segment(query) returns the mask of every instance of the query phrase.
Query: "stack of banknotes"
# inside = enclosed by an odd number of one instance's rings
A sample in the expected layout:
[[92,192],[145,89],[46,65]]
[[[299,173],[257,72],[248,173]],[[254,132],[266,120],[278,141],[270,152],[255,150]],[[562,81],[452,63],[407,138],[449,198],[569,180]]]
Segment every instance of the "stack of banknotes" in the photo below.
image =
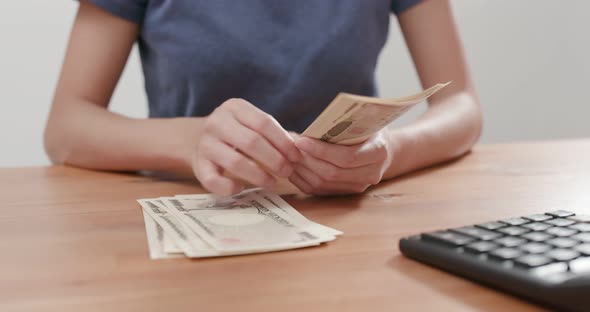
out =
[[[183,195],[151,199],[142,199],[138,200],[143,209],[151,259],[182,257],[200,258],[269,252],[313,246],[333,240],[343,232],[313,222],[307,219],[278,195],[254,189],[232,196],[218,196],[211,194]],[[417,94],[395,99],[387,99],[340,93],[304,132],[302,135],[341,145],[349,145],[361,143],[388,125],[415,105],[423,101],[449,84],[439,83]]]
[[451,83],[439,83],[414,95],[389,99],[356,95],[345,93],[338,94],[334,99],[314,121],[302,134],[302,135],[322,140],[326,142],[343,145],[351,145],[361,143],[390,124],[399,117],[417,104],[425,100],[439,91]]
[[315,246],[335,239],[342,232],[308,220],[278,195],[254,189],[232,196],[220,196],[212,194],[179,195],[171,197],[138,200],[143,210],[150,254],[151,259],[162,259],[179,257],[202,258],[268,252]]

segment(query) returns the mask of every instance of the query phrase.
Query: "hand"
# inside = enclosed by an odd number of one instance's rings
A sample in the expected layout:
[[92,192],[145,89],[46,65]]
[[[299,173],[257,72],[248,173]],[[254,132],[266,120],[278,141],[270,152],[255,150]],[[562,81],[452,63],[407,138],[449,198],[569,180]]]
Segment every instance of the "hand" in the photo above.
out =
[[295,144],[303,153],[303,159],[296,167],[289,180],[301,190],[307,194],[324,195],[362,193],[370,186],[380,182],[393,159],[393,144],[386,138],[384,133],[380,132],[363,143],[351,146],[337,145],[306,137],[297,138]]
[[214,193],[225,195],[235,194],[244,188],[244,181],[258,187],[272,188],[277,181],[269,172],[280,177],[289,177],[293,170],[293,163],[301,160],[301,154],[295,145],[292,137],[280,125],[274,118],[243,99],[230,99],[225,102],[214,111],[205,119],[192,160],[192,167],[195,175],[206,189]]

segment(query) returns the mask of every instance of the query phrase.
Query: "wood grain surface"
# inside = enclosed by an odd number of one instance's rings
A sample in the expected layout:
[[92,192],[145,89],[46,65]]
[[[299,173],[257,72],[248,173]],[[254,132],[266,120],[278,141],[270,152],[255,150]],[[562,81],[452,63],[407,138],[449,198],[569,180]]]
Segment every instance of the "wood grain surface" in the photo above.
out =
[[397,245],[400,238],[415,233],[558,209],[567,209],[590,214],[590,140],[567,141],[477,146],[472,153],[457,161],[383,183],[358,196],[319,198],[292,195],[283,197],[308,218],[346,232],[339,239],[319,247],[273,253],[210,259],[150,260],[141,210],[135,199],[204,192],[194,181],[166,180],[130,174],[97,172],[59,166],[51,167],[0,169],[0,311],[404,311],[539,311],[539,307],[521,300],[410,260],[401,255]]

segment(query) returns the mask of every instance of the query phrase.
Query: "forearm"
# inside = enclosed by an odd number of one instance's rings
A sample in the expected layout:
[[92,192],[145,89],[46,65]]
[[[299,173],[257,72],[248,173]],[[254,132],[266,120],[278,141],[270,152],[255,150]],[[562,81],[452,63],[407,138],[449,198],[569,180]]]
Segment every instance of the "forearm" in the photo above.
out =
[[[122,116],[108,111],[91,103],[71,103],[74,105],[60,105],[64,110],[66,106],[68,111],[60,111],[57,107],[50,115],[45,134],[45,146],[48,154],[54,163],[64,164],[92,169],[124,171],[150,170],[165,171],[190,171],[190,147],[194,147],[200,131],[201,118],[147,119],[134,119]],[[84,101],[80,99],[63,99],[60,101]]]
[[431,106],[427,112],[414,122],[404,127],[387,129],[388,138],[392,145],[393,155],[392,162],[385,174],[384,179],[390,178],[422,168],[453,159],[467,153],[480,136],[482,123],[481,114],[476,96],[471,92],[465,91],[448,96]]

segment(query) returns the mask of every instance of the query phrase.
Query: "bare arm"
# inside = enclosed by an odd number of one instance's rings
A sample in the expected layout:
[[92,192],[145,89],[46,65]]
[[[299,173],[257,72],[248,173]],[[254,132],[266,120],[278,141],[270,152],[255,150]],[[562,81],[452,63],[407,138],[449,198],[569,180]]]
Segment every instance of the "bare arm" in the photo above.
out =
[[140,120],[132,119],[110,112],[106,109],[139,31],[138,25],[113,16],[93,5],[82,1],[74,24],[45,133],[45,147],[53,162],[95,169],[118,170],[134,170],[151,169],[156,170],[187,169],[186,152],[176,152],[187,148],[182,137],[170,135],[184,127],[186,131],[198,132],[197,124],[183,119],[167,120]]
[[274,173],[280,176],[288,176],[292,169],[290,163],[297,160],[299,154],[290,136],[273,118],[243,100],[237,99],[228,100],[209,116],[200,118],[150,119],[131,119],[106,110],[109,102],[139,31],[138,25],[114,16],[90,3],[81,0],[79,11],[74,24],[45,132],[45,148],[53,162],[57,163],[102,170],[122,170],[126,171],[147,170],[191,172],[211,191],[224,194],[235,193],[243,187],[242,180],[258,186],[268,186],[274,184],[274,178],[257,165],[262,162]]
[[457,157],[467,152],[481,135],[482,119],[478,99],[472,84],[459,35],[454,22],[450,5],[448,0],[428,0],[401,14],[398,19],[404,36],[423,86],[428,87],[439,82],[453,81],[453,83],[429,99],[429,108],[426,113],[413,123],[405,127],[391,131],[389,139],[397,145],[395,159],[385,173],[385,177],[391,177]]

